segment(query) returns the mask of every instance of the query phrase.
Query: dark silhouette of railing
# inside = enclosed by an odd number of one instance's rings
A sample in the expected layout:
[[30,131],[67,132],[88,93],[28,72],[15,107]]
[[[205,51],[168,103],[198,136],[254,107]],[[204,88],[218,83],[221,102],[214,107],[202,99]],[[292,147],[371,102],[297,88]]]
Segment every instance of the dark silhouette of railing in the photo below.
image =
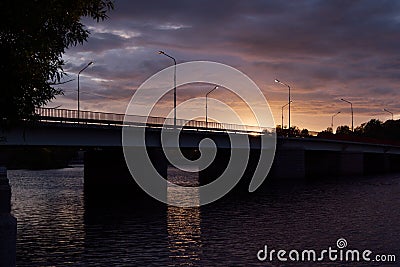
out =
[[[174,119],[172,118],[155,117],[149,116],[129,115],[113,113],[86,111],[80,111],[79,116],[77,110],[46,108],[37,108],[36,113],[40,121],[48,121],[66,123],[81,123],[88,124],[111,125],[117,125],[121,126],[128,125],[140,127],[154,127],[158,128],[163,127],[171,128],[174,127]],[[209,122],[193,120],[177,119],[175,124],[179,127],[209,131],[225,131],[242,132],[265,133],[270,133],[274,131],[274,129],[265,127],[263,128],[255,126],[233,124],[214,122]]]

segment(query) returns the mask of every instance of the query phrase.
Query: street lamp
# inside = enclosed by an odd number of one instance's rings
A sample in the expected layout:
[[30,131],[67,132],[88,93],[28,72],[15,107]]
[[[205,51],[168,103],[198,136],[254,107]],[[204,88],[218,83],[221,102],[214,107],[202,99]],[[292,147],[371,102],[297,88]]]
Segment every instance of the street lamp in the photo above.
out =
[[206,94],[206,128],[208,128],[208,103],[207,105],[208,96],[210,93],[219,88],[220,87],[216,86]]
[[[283,123],[284,125],[284,119],[283,112],[285,107],[289,105],[289,103],[288,103],[283,106],[282,107],[282,113],[281,114],[282,118],[282,122],[281,127],[283,131],[284,128]],[[292,100],[290,103],[293,102]]]
[[288,107],[289,105],[288,110],[289,110],[288,119],[288,123],[289,131],[290,133],[291,119],[291,92],[290,94],[291,90],[291,87],[289,85],[282,82],[277,79],[275,79],[275,82],[288,87],[289,91],[288,92]]
[[394,113],[386,109],[383,109],[383,111],[384,111],[391,114],[392,118],[393,121],[394,117]]
[[352,102],[349,101],[342,98],[341,101],[343,101],[349,103],[351,106],[352,123],[352,133],[354,130],[354,118],[353,107]]
[[169,55],[162,51],[158,51],[158,54],[167,56],[167,57],[171,58],[174,62],[174,127],[176,127],[176,96],[176,63],[176,59],[173,57]]
[[77,100],[78,108],[78,114],[77,119],[78,117],[78,121],[79,123],[80,115],[80,74],[85,70],[91,65],[94,63],[92,61],[90,62],[83,68],[79,71],[78,76],[78,96]]
[[334,118],[335,117],[341,113],[341,111],[338,112],[333,115],[332,116],[331,127],[333,132],[334,122],[333,124]]

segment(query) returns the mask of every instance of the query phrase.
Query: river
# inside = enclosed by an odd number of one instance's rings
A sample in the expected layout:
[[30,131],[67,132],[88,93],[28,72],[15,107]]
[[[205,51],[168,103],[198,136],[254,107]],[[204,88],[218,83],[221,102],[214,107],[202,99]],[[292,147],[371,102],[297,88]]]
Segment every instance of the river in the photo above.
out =
[[[222,199],[213,204],[198,208],[188,208],[166,207],[158,209],[139,209],[132,204],[119,203],[117,207],[88,207],[85,202],[83,188],[83,166],[75,166],[67,169],[36,171],[20,170],[10,170],[8,174],[12,188],[12,213],[18,219],[17,266],[284,266],[400,266],[400,175],[391,175],[298,183],[272,183],[266,191],[252,194],[245,197]],[[337,241],[343,237],[347,243],[347,248],[372,251],[374,255],[395,255],[398,261],[389,263],[365,262],[341,262],[326,260],[319,262],[282,262],[277,259],[261,261],[256,254],[265,248],[288,251],[309,249],[322,250],[331,247],[337,248]],[[193,178],[173,171],[169,175],[176,180],[189,180]]]

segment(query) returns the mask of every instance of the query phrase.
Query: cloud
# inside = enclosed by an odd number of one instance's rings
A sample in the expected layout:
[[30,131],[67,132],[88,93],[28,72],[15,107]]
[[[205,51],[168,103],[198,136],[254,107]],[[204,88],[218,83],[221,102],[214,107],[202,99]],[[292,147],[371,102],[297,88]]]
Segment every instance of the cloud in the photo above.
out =
[[[400,113],[397,103],[399,96],[397,88],[400,80],[400,1],[344,1],[322,0],[296,1],[182,1],[135,1],[121,0],[116,2],[116,8],[110,15],[110,19],[98,24],[88,19],[82,21],[92,33],[85,45],[69,49],[65,55],[67,72],[74,76],[86,62],[92,60],[96,63],[85,72],[83,82],[92,92],[125,99],[144,81],[158,71],[172,64],[171,60],[156,54],[157,50],[165,50],[181,62],[193,60],[211,60],[231,65],[244,72],[257,83],[269,99],[276,118],[280,119],[281,105],[287,103],[286,89],[272,83],[265,78],[273,76],[292,84],[295,110],[303,115],[293,119],[297,124],[321,129],[326,127],[315,119],[315,113],[328,118],[336,111],[337,99],[344,97],[358,99],[360,120],[368,117],[368,107],[385,106]],[[198,96],[198,89],[179,94],[183,98]],[[99,97],[87,108],[104,108]],[[65,89],[74,90],[72,84],[67,84]],[[123,109],[110,105],[118,110]]]

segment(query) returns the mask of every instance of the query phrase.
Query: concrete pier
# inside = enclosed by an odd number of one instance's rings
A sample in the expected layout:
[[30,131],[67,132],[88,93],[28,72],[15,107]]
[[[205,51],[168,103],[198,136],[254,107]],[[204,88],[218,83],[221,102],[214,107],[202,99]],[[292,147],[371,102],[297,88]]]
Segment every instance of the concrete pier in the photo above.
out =
[[16,266],[16,249],[17,227],[17,222],[15,218],[10,214],[11,208],[11,188],[8,181],[7,176],[7,169],[3,167],[0,167],[0,266],[5,266],[9,267]]
[[364,173],[364,154],[360,152],[341,152],[340,155],[339,175],[342,176],[356,176],[363,175]]
[[384,153],[364,153],[364,174],[368,175],[373,174],[382,174],[387,173],[389,172],[391,168],[390,163],[390,157],[388,154]]
[[391,154],[389,155],[390,167],[390,172],[400,172],[400,154]]
[[335,151],[323,151],[316,150],[312,151],[306,151],[306,177],[309,178],[321,179],[322,178],[330,178],[346,176],[358,176],[364,174],[364,154],[359,152]]
[[228,165],[230,159],[231,153],[230,149],[217,149],[217,152],[214,160],[208,167],[203,170],[199,172],[199,184],[200,186],[208,184],[219,178],[225,170]]
[[306,169],[306,178],[318,179],[330,177],[336,177],[340,175],[341,163],[341,156],[340,152],[326,151],[315,150],[311,151],[305,151],[306,157],[305,167]]
[[[218,149],[217,154],[212,164],[205,169],[199,172],[199,184],[202,185],[208,184],[217,179],[221,176],[227,167],[230,160],[231,154],[231,149]],[[240,180],[235,186],[229,193],[230,195],[238,193],[248,193],[249,184],[259,163],[260,151],[255,149],[250,149],[246,168]],[[241,153],[236,151],[233,153]]]
[[[85,152],[84,161],[84,184],[85,200],[93,203],[107,205],[113,205],[121,201],[135,201],[139,200],[141,205],[144,204],[159,203],[151,197],[140,188],[132,177],[126,164],[122,149],[103,149],[101,150],[89,150]],[[148,152],[150,158],[158,172],[165,178],[167,177],[167,162],[161,150],[157,149],[149,149]]]
[[272,176],[277,179],[304,179],[306,176],[306,158],[305,149],[302,147],[286,147],[282,146],[277,148],[275,155],[274,161],[271,172]]

